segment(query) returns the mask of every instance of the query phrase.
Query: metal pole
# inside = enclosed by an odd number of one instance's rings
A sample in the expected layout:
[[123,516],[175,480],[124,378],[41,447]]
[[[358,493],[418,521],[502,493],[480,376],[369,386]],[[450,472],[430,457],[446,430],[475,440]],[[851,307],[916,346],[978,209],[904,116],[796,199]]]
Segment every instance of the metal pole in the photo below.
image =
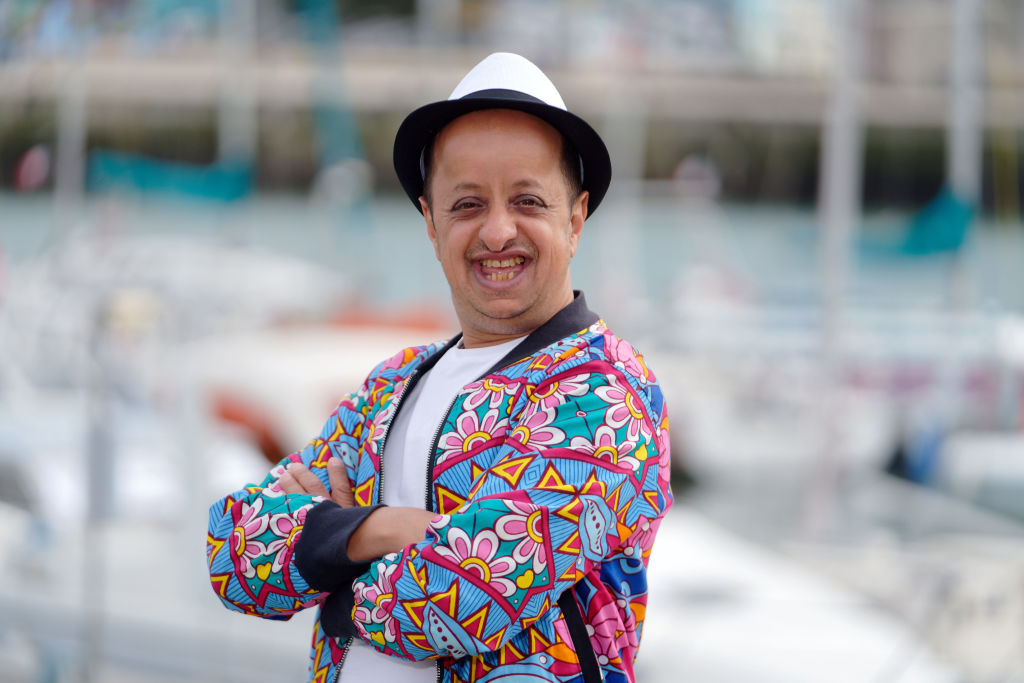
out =
[[[643,94],[630,86],[627,72],[615,87],[609,89],[606,103],[604,137],[615,166],[615,181],[611,186],[598,235],[599,247],[602,260],[606,262],[640,263],[642,253],[640,224],[647,131],[647,104]],[[626,268],[614,278],[604,278],[601,283],[602,307],[619,322],[619,327],[637,329],[644,320],[650,306],[645,283],[632,269]]]
[[87,127],[85,63],[83,55],[76,54],[69,61],[69,65],[62,79],[57,99],[56,157],[54,200],[55,237],[59,240],[69,232],[73,224],[82,218],[84,199]]
[[81,572],[82,602],[80,680],[85,683],[98,679],[98,674],[103,658],[104,644],[107,558],[105,529],[112,510],[116,459],[113,427],[111,373],[108,329],[111,301],[110,295],[102,295],[97,306],[90,339],[90,363],[88,405],[88,436],[85,453],[87,506],[82,537],[83,548]]
[[[947,182],[953,195],[973,209],[979,206],[981,198],[983,128],[981,124],[982,98],[981,84],[982,0],[952,0],[950,8],[951,28],[951,47],[948,94],[949,106],[949,124],[947,128]],[[947,311],[945,328],[946,342],[940,365],[936,406],[937,414],[929,417],[937,421],[933,428],[950,430],[961,411],[960,379],[964,374],[963,323],[968,297],[969,281],[961,251],[950,255],[946,285]]]
[[823,385],[821,408],[822,441],[821,456],[808,492],[806,523],[810,532],[821,531],[831,513],[837,477],[845,451],[841,404],[845,301],[850,277],[851,245],[859,218],[862,165],[862,138],[859,114],[858,92],[862,57],[863,0],[835,0],[833,18],[837,49],[833,84],[825,115],[820,166],[819,217],[822,229],[819,258],[821,285],[821,320],[820,324]]
[[253,162],[257,145],[258,123],[255,102],[254,67],[256,30],[256,8],[253,0],[220,0],[219,31],[222,73],[217,135],[219,160],[249,165]]
[[981,0],[952,0],[951,7],[952,52],[950,57],[949,86],[950,121],[947,130],[947,176],[951,189],[958,198],[976,207],[980,198],[982,170],[982,129],[980,123],[982,100],[980,84],[981,16]]

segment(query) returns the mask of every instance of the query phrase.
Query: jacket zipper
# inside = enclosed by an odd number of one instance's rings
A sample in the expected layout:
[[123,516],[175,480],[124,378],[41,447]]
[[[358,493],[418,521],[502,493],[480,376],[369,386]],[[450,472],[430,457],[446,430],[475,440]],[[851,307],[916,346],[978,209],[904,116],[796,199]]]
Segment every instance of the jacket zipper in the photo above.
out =
[[[443,427],[462,392],[461,389],[451,400],[438,425],[435,430],[428,453],[428,463],[426,475],[426,481],[425,504],[427,510],[435,511],[432,490],[433,472],[436,450]],[[441,683],[442,679],[442,667],[439,659],[437,663],[436,683]],[[478,381],[492,372],[492,367],[474,381]]]
[[428,459],[426,475],[426,488],[425,501],[426,509],[434,512],[434,503],[432,493],[433,470],[436,450],[443,427],[455,404],[461,394],[461,389],[450,402],[440,421],[435,430],[428,452]]
[[[435,430],[428,452],[428,458],[426,476],[426,482],[425,505],[427,510],[434,511],[434,504],[432,492],[432,487],[433,471],[436,449],[444,425],[456,402],[461,394],[461,389],[451,401],[448,406]],[[436,664],[436,683],[441,683],[442,679],[442,667],[439,659]]]
[[[391,426],[397,418],[403,397],[420,378],[420,371],[418,367],[409,377],[399,394],[395,398],[395,406],[394,413],[386,426],[382,437],[378,456],[379,466],[377,491],[378,495],[377,502],[382,502],[383,496],[385,449]],[[428,453],[428,463],[426,493],[426,509],[431,511],[433,506],[430,482],[432,477],[433,463],[433,453],[436,448],[444,422],[443,417],[441,422],[436,429],[431,447]],[[351,642],[351,638],[347,643],[335,677],[333,683],[337,683],[340,676],[341,667]],[[442,683],[442,667],[439,659],[436,664],[436,683]],[[456,401],[454,398],[444,415],[445,419]]]
[[[379,470],[378,474],[377,503],[381,503],[383,496],[384,450],[390,430],[391,425],[397,417],[401,402],[407,390],[418,381],[420,372],[418,368],[412,372],[395,399],[395,410],[390,421],[385,425],[378,454]],[[332,683],[337,683],[339,679],[352,642],[351,636],[345,641]]]
[[[380,465],[378,476],[378,503],[383,500],[384,464],[384,453],[391,426],[397,418],[402,399],[406,393],[420,378],[420,370],[418,367],[410,376],[403,388],[395,398],[395,411],[385,428],[378,455]],[[425,510],[434,511],[434,504],[431,487],[433,476],[434,456],[442,430],[448,416],[462,392],[460,390],[452,399],[435,430],[428,452],[428,462],[425,487]],[[439,659],[436,664],[436,683],[441,683],[443,670]],[[344,651],[343,656],[333,683],[337,683],[340,676],[341,665],[348,650],[351,638]]]
[[378,494],[377,503],[381,503],[383,499],[384,465],[385,460],[384,455],[385,449],[391,426],[397,418],[402,399],[406,393],[419,379],[419,368],[417,368],[409,377],[399,393],[395,398],[395,402],[394,413],[384,429],[378,454],[379,467],[377,492]]
[[335,674],[332,679],[332,683],[338,683],[342,670],[344,662],[347,656],[352,643],[352,637],[346,639],[345,643],[342,649],[342,654],[335,671]]

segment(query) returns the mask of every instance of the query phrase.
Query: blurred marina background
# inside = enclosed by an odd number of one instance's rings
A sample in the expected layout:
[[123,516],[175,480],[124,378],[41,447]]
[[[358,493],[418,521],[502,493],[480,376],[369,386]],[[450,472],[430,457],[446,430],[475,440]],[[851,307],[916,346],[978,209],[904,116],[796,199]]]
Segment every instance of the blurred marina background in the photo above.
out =
[[637,673],[641,682],[1024,682],[1024,139],[1024,6],[1016,0],[387,0],[0,0],[0,682],[304,681],[311,614],[284,623],[260,621],[224,611],[207,583],[202,544],[208,506],[314,436],[337,400],[392,350],[454,333],[447,288],[416,213],[400,190],[390,164],[393,132],[412,108],[447,96],[466,70],[493,50],[519,51],[547,71],[569,104],[605,136],[616,169],[611,192],[585,230],[573,279],[614,329],[643,349],[666,389],[671,410],[676,501],[652,557],[650,609]]

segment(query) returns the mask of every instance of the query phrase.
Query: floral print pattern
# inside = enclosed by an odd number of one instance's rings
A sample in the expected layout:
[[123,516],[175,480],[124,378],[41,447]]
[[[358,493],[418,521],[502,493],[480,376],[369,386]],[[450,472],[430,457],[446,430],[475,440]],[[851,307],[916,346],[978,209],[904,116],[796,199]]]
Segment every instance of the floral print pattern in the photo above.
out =
[[577,381],[573,379],[564,379],[547,382],[537,387],[531,394],[530,399],[542,408],[552,408],[562,404],[571,398],[584,396],[589,390],[589,386],[584,382]]
[[581,454],[587,455],[599,460],[605,461],[620,468],[635,471],[639,469],[640,463],[637,458],[629,456],[636,446],[635,442],[626,440],[619,440],[615,430],[610,426],[605,424],[598,427],[593,437],[583,436],[576,436],[571,439],[570,444],[572,449]]
[[[564,591],[573,589],[606,683],[634,683],[633,667],[646,601],[645,569],[659,522],[673,500],[669,486],[669,430],[662,393],[641,355],[598,321],[466,386],[444,422],[433,457],[433,510],[439,510],[438,495],[447,495],[446,514],[433,518],[421,542],[377,560],[353,582],[353,623],[360,636],[385,654],[411,659],[440,658],[443,682],[453,683],[509,674],[528,661],[537,680],[568,683],[581,676],[575,645],[557,603]],[[343,459],[360,504],[378,503],[381,441],[399,405],[399,394],[420,366],[435,356],[441,345],[405,349],[375,368],[358,392],[344,399],[312,443],[273,468],[264,481],[238,490],[211,506],[207,548],[212,586],[230,609],[277,619],[321,602],[327,595],[311,589],[294,566],[293,552],[309,510],[323,500],[315,496],[284,494],[276,484],[287,462],[298,461],[323,469],[329,456]],[[342,662],[344,650],[316,624],[308,680],[331,680]],[[458,643],[461,658],[444,657],[442,642]]]
[[550,409],[543,409],[537,410],[529,406],[524,412],[524,416],[510,434],[509,439],[522,445],[529,444],[536,446],[548,446],[561,443],[565,440],[565,432],[554,425],[558,415],[557,411]]
[[617,429],[623,427],[627,427],[627,437],[633,442],[648,441],[651,437],[651,430],[644,418],[645,408],[635,392],[631,391],[627,383],[612,374],[608,386],[598,387],[595,392],[598,397],[609,405],[604,414],[605,422],[611,427]]
[[443,462],[451,457],[463,455],[505,435],[507,430],[508,420],[501,417],[496,409],[489,409],[481,417],[476,411],[462,412],[455,421],[455,428],[441,435],[438,445],[442,452],[439,461]]
[[501,540],[517,542],[511,554],[518,565],[528,564],[535,575],[540,575],[547,565],[547,553],[544,542],[546,531],[544,513],[542,508],[517,501],[503,501],[511,512],[498,518],[495,524],[496,533]]
[[383,627],[373,632],[380,634],[377,642],[395,643],[399,633],[398,622],[390,615],[396,599],[394,578],[399,572],[399,565],[379,562],[376,574],[372,581],[357,580],[352,586],[358,605],[355,609],[355,618],[354,622],[368,640],[375,640],[363,624],[372,623]]
[[502,544],[496,533],[487,529],[471,538],[462,528],[454,527],[448,530],[447,545],[437,547],[436,552],[466,572],[475,575],[480,581],[506,597],[511,596],[516,590],[515,582],[505,578],[518,567],[512,557],[500,554]]
[[268,554],[268,548],[260,539],[269,526],[270,518],[260,515],[264,500],[258,497],[253,504],[249,505],[242,503],[241,516],[232,533],[231,540],[243,575],[248,578],[256,576],[255,562]]

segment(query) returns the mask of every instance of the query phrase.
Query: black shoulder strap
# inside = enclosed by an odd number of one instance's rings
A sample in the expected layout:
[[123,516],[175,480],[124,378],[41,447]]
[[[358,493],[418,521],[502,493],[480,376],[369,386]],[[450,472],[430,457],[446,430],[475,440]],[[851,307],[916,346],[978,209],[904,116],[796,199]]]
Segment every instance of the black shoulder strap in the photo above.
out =
[[575,649],[580,662],[584,683],[600,683],[603,679],[602,673],[579,606],[574,596],[573,588],[569,587],[558,599],[558,604],[564,616]]

